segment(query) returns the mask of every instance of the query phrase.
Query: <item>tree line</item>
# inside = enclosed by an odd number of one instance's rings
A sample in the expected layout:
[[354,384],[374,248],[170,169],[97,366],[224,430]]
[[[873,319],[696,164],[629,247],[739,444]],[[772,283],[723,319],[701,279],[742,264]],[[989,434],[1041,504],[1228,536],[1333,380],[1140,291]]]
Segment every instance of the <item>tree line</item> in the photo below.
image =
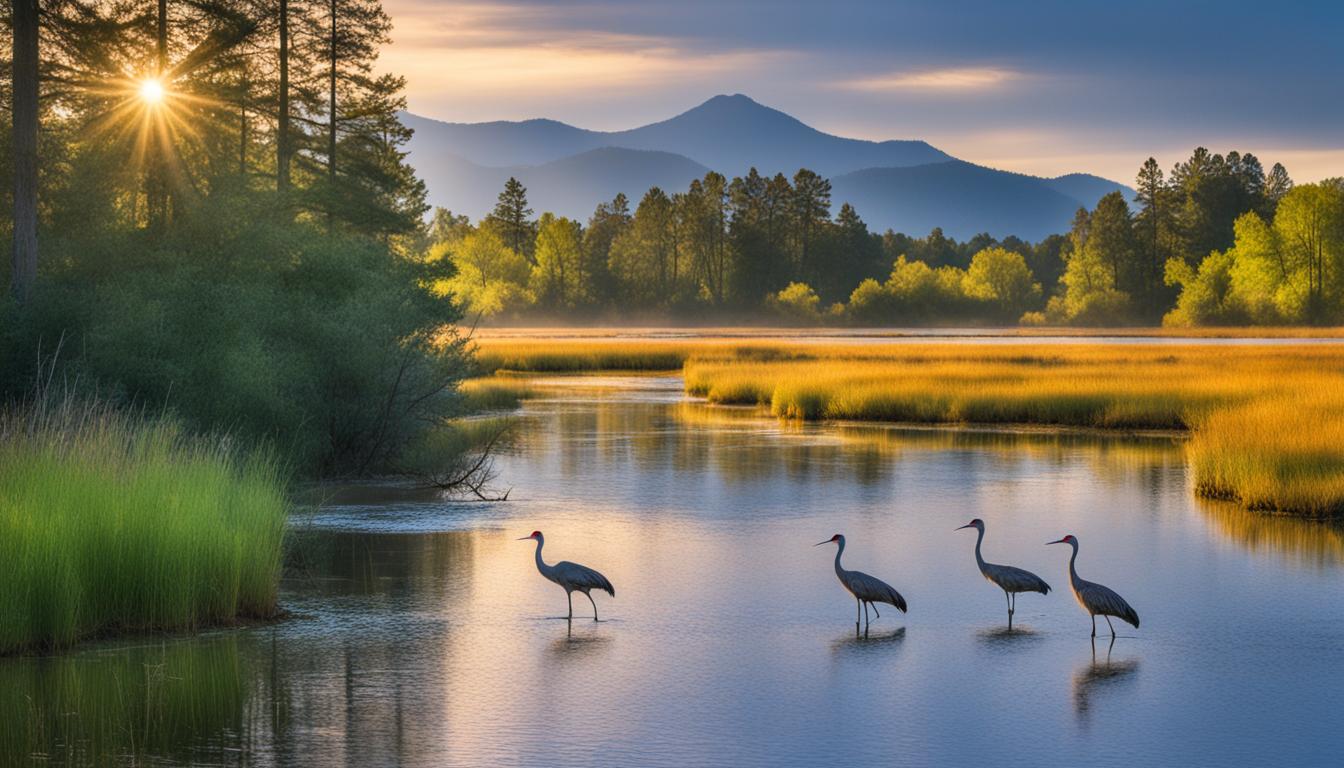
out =
[[171,408],[195,426],[271,441],[302,471],[337,473],[396,470],[415,443],[459,409],[455,383],[468,369],[463,345],[442,334],[459,316],[456,304],[429,289],[445,266],[425,262],[425,189],[405,159],[403,78],[374,73],[378,48],[388,40],[391,25],[378,0],[158,0],[154,3],[112,3],[95,0],[16,0],[8,13],[10,71],[0,95],[12,119],[0,135],[7,167],[4,229],[15,245],[6,272],[11,291],[0,307],[0,399],[23,398],[40,366],[56,366],[67,380],[123,403]]
[[[544,212],[534,219],[523,184],[509,178],[494,210],[475,226],[465,217],[436,209],[430,229],[430,261],[450,261],[456,275],[440,285],[474,315],[507,319],[771,317],[793,321],[877,324],[985,322],[1078,325],[1336,322],[1344,305],[1344,254],[1336,180],[1296,187],[1281,163],[1266,172],[1256,156],[1233,151],[1221,156],[1200,147],[1166,174],[1151,157],[1138,169],[1134,200],[1117,191],[1078,211],[1070,231],[1033,243],[1011,236],[998,239],[983,233],[960,243],[936,228],[925,237],[871,230],[848,202],[834,212],[830,181],[807,169],[766,178],[755,170],[731,180],[713,171],[681,191],[648,190],[633,209],[624,193],[599,206],[586,223]],[[1231,287],[1232,261],[1239,259],[1235,291]],[[1319,235],[1300,231],[1315,225]]]

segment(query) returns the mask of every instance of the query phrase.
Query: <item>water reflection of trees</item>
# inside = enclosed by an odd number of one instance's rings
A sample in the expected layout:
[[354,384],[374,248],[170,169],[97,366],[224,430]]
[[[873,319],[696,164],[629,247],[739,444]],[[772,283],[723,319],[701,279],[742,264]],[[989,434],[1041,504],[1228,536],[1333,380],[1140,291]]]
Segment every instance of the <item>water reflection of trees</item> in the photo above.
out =
[[1314,521],[1245,510],[1237,504],[1199,499],[1196,504],[1215,529],[1228,539],[1253,552],[1273,554],[1298,563],[1319,568],[1335,567],[1344,562],[1344,525],[1337,522]]
[[834,479],[873,485],[888,478],[903,458],[929,452],[943,452],[941,459],[966,462],[968,470],[986,461],[1010,468],[1034,463],[1085,463],[1103,483],[1136,484],[1154,495],[1184,484],[1184,460],[1179,441],[1169,436],[1138,435],[1116,436],[1084,431],[980,429],[851,424],[797,424],[774,419],[756,409],[710,406],[699,402],[661,403],[597,401],[578,408],[538,403],[531,414],[538,420],[526,439],[533,449],[554,450],[564,474],[578,476],[599,464],[639,463],[642,469],[668,468],[680,472],[713,472],[727,481],[743,483],[785,479],[801,482]]

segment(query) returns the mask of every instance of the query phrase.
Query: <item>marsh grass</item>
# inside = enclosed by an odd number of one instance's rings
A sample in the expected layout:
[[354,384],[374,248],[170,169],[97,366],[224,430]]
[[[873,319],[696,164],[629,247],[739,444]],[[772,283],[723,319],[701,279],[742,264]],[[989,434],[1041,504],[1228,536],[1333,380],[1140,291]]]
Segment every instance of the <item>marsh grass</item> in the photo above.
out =
[[502,376],[492,376],[466,380],[460,385],[459,390],[463,397],[466,410],[470,413],[510,410],[517,408],[521,401],[535,396],[535,390],[525,379]]
[[287,504],[283,469],[269,453],[239,451],[227,438],[190,436],[172,418],[129,415],[68,396],[40,401],[0,416],[0,585],[0,652],[65,646],[85,637],[107,633],[183,629],[275,614]]

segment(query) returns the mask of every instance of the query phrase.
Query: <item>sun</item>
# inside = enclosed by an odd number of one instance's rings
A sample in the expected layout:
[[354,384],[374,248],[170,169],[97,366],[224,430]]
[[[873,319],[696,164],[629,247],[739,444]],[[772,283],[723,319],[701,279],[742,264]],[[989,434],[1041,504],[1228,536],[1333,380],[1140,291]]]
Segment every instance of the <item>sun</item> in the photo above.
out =
[[165,94],[165,90],[161,81],[157,79],[151,78],[141,81],[139,88],[139,97],[146,104],[152,106],[160,104],[164,100]]

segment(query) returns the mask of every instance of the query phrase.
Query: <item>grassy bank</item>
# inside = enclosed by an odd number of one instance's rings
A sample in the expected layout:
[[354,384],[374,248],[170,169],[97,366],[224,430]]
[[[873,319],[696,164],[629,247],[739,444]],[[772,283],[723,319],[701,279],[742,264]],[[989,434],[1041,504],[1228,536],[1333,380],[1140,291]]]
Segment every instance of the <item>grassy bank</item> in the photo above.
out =
[[274,614],[287,503],[282,473],[276,462],[264,454],[241,455],[225,439],[190,437],[171,419],[137,419],[95,405],[66,401],[11,412],[0,418],[0,585],[0,652],[67,645],[83,637],[110,632],[179,629]]
[[524,371],[641,370],[681,366],[687,391],[715,403],[759,405],[781,418],[938,423],[1018,424],[1130,430],[1189,430],[1188,455],[1198,493],[1237,501],[1248,508],[1315,516],[1344,516],[1344,345],[1055,344],[912,341],[857,343],[710,337],[698,339],[634,340],[607,338],[485,339],[481,356],[503,368]]

